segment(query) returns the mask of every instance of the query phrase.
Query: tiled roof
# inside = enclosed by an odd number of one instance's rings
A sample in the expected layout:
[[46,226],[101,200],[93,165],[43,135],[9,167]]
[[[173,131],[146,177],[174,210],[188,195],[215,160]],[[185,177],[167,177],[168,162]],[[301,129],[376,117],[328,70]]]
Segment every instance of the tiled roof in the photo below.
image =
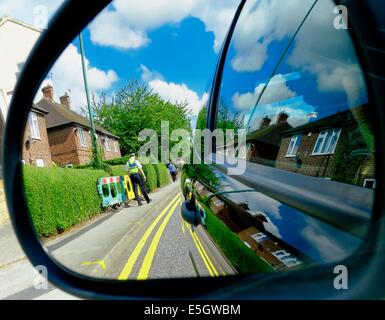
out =
[[[43,97],[36,105],[39,107],[48,111],[48,114],[45,116],[47,129],[70,124],[76,124],[90,129],[90,123],[88,119],[71,110],[66,106],[51,100],[47,98]],[[95,124],[96,131],[118,138],[118,137],[100,126]]]

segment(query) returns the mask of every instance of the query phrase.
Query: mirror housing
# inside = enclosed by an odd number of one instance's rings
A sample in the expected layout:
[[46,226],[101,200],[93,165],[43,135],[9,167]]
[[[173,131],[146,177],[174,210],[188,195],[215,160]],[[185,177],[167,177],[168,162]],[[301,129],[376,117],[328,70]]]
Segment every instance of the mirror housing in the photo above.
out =
[[189,200],[188,201],[184,201],[181,206],[181,214],[184,220],[185,221],[191,225],[195,226],[195,227],[201,224],[201,215],[199,211],[197,211],[193,201]]

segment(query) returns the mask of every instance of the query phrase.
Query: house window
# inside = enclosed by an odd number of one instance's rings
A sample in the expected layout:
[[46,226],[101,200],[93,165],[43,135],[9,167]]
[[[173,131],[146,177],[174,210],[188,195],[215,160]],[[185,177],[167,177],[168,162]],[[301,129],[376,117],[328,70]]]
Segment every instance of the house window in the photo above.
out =
[[36,159],[36,166],[39,167],[44,167],[44,160],[42,159]]
[[38,117],[36,113],[32,112],[29,115],[28,121],[30,128],[30,130],[31,138],[36,139],[41,139],[40,134],[38,121]]
[[110,148],[108,138],[106,138],[108,137],[104,138],[104,147],[106,151],[110,151]]
[[297,153],[299,146],[301,142],[301,135],[296,135],[292,137],[291,138],[288,149],[287,150],[286,157],[295,157]]
[[376,180],[374,179],[364,179],[363,186],[366,188],[375,189],[376,187]]
[[84,130],[82,128],[78,127],[78,132],[79,136],[80,144],[82,147],[86,147],[85,137],[84,134]]
[[260,242],[268,238],[267,237],[264,233],[255,233],[257,234],[252,234],[251,236],[256,242]]
[[319,155],[334,154],[336,148],[340,133],[341,129],[331,129],[327,130],[321,131],[318,137],[312,153],[314,155]]
[[113,141],[114,151],[114,152],[118,152],[118,142],[117,141]]

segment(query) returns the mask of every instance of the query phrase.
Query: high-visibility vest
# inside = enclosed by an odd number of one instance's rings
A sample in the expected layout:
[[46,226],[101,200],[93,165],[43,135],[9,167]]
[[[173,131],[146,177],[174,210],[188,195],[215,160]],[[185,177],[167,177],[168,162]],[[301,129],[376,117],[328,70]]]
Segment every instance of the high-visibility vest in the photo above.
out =
[[128,167],[130,174],[138,173],[139,171],[138,167],[135,161],[135,159],[131,159],[131,157],[128,161]]

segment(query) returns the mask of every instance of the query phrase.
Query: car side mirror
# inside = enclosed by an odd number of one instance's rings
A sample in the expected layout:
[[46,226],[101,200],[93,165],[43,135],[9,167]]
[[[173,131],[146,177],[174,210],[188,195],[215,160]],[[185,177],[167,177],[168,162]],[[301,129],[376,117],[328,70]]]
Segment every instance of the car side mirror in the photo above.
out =
[[193,201],[190,200],[183,202],[181,208],[181,214],[184,220],[191,225],[196,226],[197,226],[202,223],[201,222],[201,216],[199,211],[197,211]]

